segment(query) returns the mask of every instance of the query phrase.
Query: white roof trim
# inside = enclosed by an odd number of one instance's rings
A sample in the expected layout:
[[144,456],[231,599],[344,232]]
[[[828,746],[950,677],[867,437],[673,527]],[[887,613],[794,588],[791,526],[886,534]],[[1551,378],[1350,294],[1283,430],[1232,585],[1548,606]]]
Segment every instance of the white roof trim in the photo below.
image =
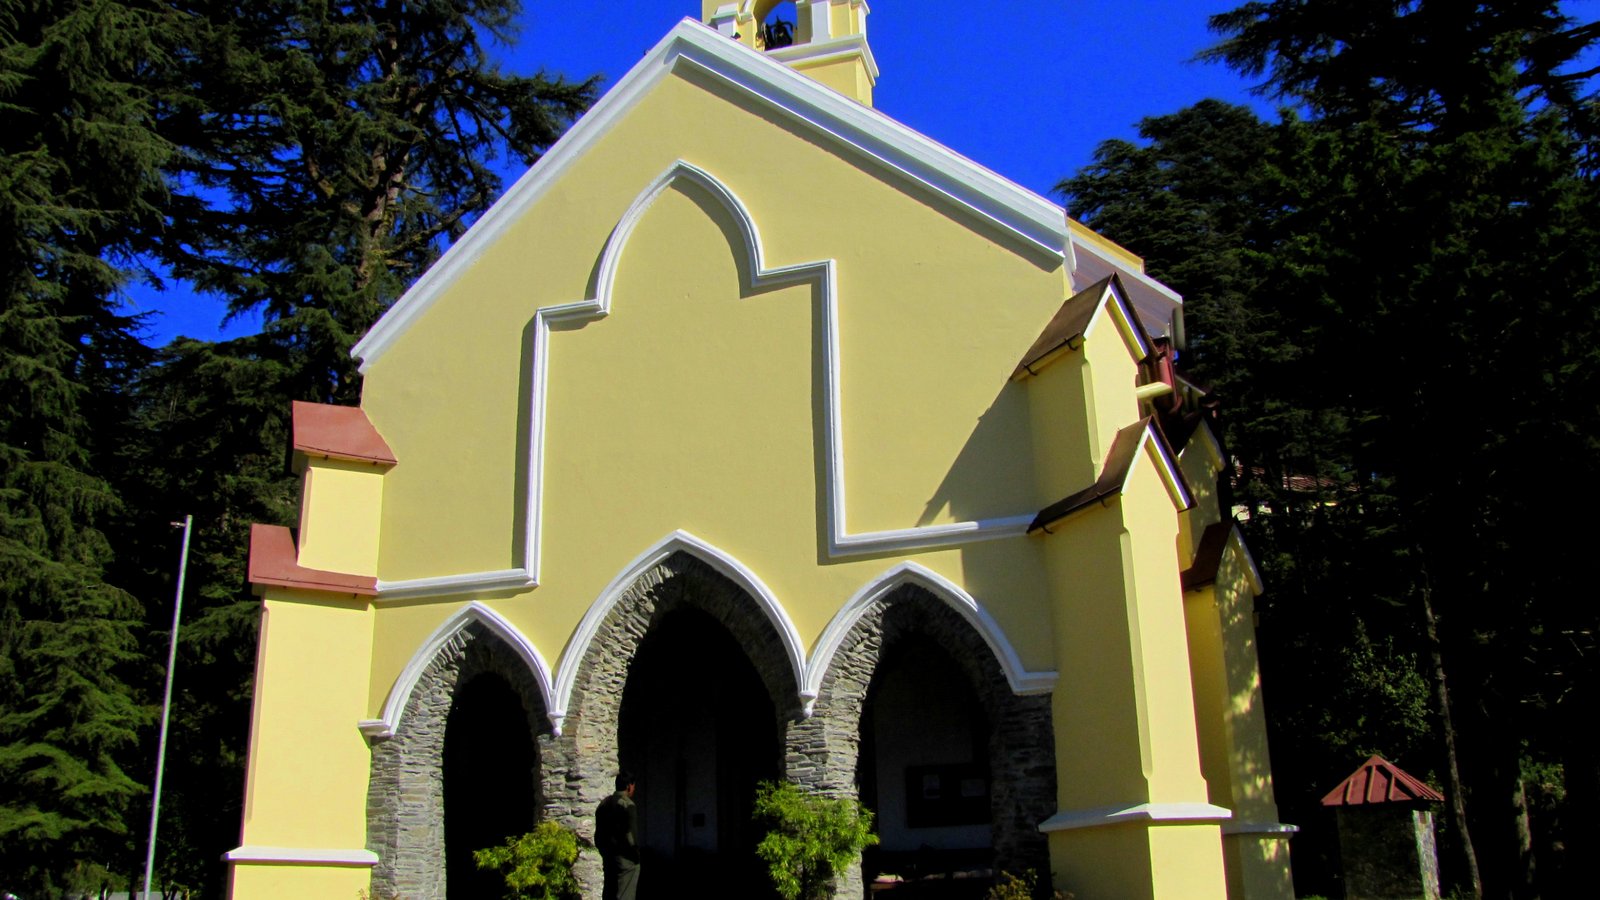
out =
[[[352,350],[364,373],[438,298],[446,288],[556,183],[563,173],[628,112],[656,83],[682,67],[710,75],[789,116],[825,140],[885,170],[903,175],[953,206],[966,210],[1034,252],[1066,260],[1074,244],[1063,208],[895,121],[691,19],[683,19],[531,168],[385,313]],[[1119,273],[1169,295],[1171,291],[1142,273],[1118,267]]]

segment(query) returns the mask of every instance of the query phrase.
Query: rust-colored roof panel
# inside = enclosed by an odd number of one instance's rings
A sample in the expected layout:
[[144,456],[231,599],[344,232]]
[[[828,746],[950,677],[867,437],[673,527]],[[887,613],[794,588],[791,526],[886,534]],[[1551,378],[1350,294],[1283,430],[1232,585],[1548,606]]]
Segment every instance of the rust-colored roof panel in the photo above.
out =
[[1041,510],[1028,528],[1029,533],[1046,529],[1072,513],[1120,493],[1135,459],[1144,431],[1151,425],[1151,418],[1147,417],[1118,431],[1099,476],[1093,484]]
[[389,446],[359,407],[346,407],[295,401],[292,405],[293,449],[309,456],[364,462],[382,466],[393,466],[398,462]]
[[1193,591],[1215,583],[1225,549],[1234,526],[1230,519],[1209,524],[1202,534],[1192,565],[1181,574],[1182,585],[1185,591]]
[[1032,366],[1082,336],[1098,307],[1100,300],[1116,275],[1108,275],[1066,300],[1022,358],[1012,377],[1020,377],[1023,373],[1032,371]]
[[363,596],[377,596],[377,581],[375,577],[308,569],[297,563],[297,549],[288,527],[252,524],[248,560],[248,581],[252,584]]
[[1322,806],[1333,807],[1364,806],[1389,803],[1398,804],[1417,804],[1425,802],[1443,802],[1443,796],[1429,786],[1375,754],[1322,800]]

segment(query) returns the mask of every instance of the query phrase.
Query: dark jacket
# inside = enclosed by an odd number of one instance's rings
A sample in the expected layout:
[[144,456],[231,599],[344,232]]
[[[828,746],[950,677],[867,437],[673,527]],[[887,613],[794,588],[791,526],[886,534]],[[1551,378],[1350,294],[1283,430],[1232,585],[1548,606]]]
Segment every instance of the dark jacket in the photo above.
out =
[[632,799],[624,792],[617,792],[605,799],[596,810],[595,844],[607,866],[623,866],[638,865],[640,857],[637,839],[637,809]]

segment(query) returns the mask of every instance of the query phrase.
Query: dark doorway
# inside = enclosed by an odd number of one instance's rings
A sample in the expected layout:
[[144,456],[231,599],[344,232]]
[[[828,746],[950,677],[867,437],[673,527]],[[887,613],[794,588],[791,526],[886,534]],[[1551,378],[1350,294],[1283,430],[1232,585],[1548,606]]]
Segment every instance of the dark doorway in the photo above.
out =
[[636,777],[642,857],[640,898],[709,897],[762,898],[772,893],[753,850],[759,836],[750,821],[756,783],[780,777],[781,752],[774,706],[757,671],[729,632],[709,615],[689,608],[668,613],[652,626],[631,663],[619,715],[619,759]]
[[505,884],[497,872],[477,870],[472,851],[504,843],[508,838],[532,831],[537,819],[538,756],[522,700],[506,680],[492,673],[481,673],[457,686],[446,722],[442,764],[447,896],[454,898],[492,898],[504,895]]
[[875,812],[881,844],[864,854],[862,874],[870,880],[880,874],[895,874],[908,881],[940,880],[940,884],[954,883],[950,876],[960,875],[974,897],[982,896],[986,881],[981,877],[992,865],[990,735],[987,717],[967,676],[948,653],[931,640],[912,636],[885,648],[870,685],[862,713],[857,778],[862,802]]

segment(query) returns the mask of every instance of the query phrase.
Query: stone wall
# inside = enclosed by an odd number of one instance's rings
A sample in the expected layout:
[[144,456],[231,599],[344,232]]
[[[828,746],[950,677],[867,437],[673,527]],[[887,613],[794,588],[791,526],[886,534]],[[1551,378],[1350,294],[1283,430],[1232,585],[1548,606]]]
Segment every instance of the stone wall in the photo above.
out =
[[[426,667],[408,701],[394,737],[375,743],[367,806],[368,846],[380,859],[373,873],[373,897],[431,900],[444,897],[446,878],[442,763],[446,724],[456,687],[483,673],[494,673],[510,684],[520,697],[531,734],[540,735],[541,748],[547,742],[550,729],[538,683],[518,654],[481,624],[473,622],[456,634]],[[539,787],[541,802],[547,789]]]
[[[562,735],[541,746],[546,788],[546,813],[578,831],[586,840],[593,837],[593,810],[613,789],[612,781],[618,769],[618,730],[623,692],[633,657],[652,626],[677,609],[692,608],[708,614],[731,634],[744,650],[766,688],[781,724],[800,714],[798,689],[781,637],[753,599],[743,589],[694,556],[679,551],[638,578],[623,595],[600,625],[579,667]],[[587,896],[599,896],[601,876],[598,858],[593,854],[582,855],[578,874]]]
[[[830,795],[855,797],[861,718],[872,679],[885,650],[910,637],[931,640],[956,661],[988,715],[993,844],[998,867],[1015,871],[1048,867],[1048,845],[1036,826],[1055,811],[1055,772],[1049,696],[1015,696],[983,638],[955,611],[923,589],[909,585],[892,593],[863,614],[836,653],[810,718],[803,717],[797,686],[780,634],[742,588],[696,557],[679,552],[639,577],[603,620],[580,663],[562,735],[552,735],[535,679],[514,651],[477,622],[457,634],[428,665],[413,692],[394,737],[375,743],[368,806],[368,846],[381,857],[373,877],[374,897],[437,900],[445,895],[442,775],[443,736],[455,687],[479,672],[498,673],[519,692],[538,747],[540,813],[574,829],[584,840],[593,840],[593,810],[610,791],[618,765],[618,724],[629,667],[645,636],[666,615],[687,607],[710,615],[743,648],[771,698],[783,739],[785,776]],[[593,851],[581,854],[577,874],[587,897],[599,897],[601,872]],[[838,885],[839,898],[860,898],[859,861]]]
[[[1048,844],[1036,826],[1055,812],[1056,788],[1050,697],[1015,695],[985,641],[957,612],[922,588],[906,585],[887,596],[862,615],[834,656],[810,718],[790,725],[787,743],[788,777],[833,796],[857,796],[856,777],[862,715],[873,677],[885,652],[901,641],[916,638],[931,640],[952,658],[968,678],[988,716],[991,783],[991,834],[997,870],[1048,869]],[[841,878],[836,897],[859,898],[862,894],[858,867]]]

